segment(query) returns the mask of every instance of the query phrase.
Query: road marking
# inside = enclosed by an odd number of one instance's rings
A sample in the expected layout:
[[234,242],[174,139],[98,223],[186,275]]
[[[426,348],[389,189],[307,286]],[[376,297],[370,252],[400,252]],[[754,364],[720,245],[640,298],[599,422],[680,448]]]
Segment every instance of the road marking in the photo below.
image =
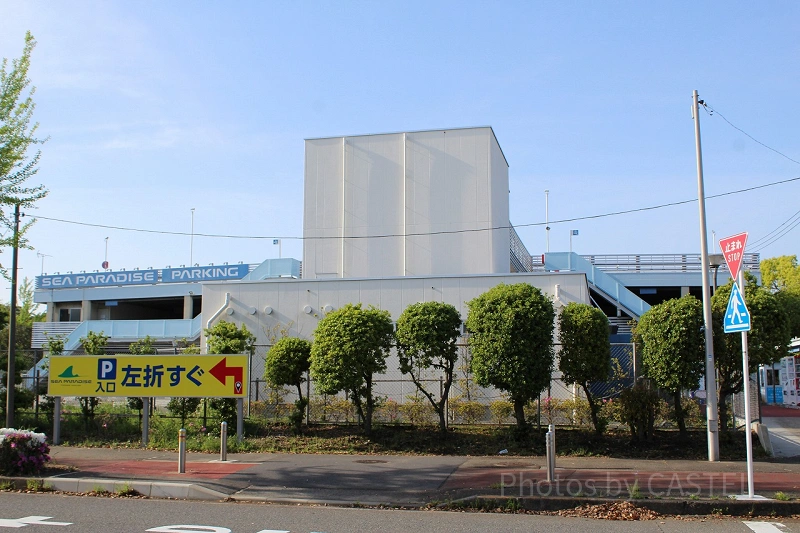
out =
[[17,519],[0,519],[0,527],[13,528],[21,528],[30,525],[43,525],[66,526],[70,525],[73,523],[63,522],[46,522],[53,517],[45,516],[29,516]]
[[781,523],[753,522],[746,521],[742,523],[752,531],[756,533],[784,533],[789,531],[785,525]]
[[169,526],[162,526],[148,529],[147,532],[160,533],[231,533],[230,529],[222,527],[190,525],[171,525]]

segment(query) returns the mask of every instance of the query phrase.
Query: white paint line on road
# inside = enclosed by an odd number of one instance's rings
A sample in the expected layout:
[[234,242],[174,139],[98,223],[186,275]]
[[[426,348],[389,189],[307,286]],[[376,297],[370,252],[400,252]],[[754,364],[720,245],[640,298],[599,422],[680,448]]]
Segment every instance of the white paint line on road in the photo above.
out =
[[0,519],[0,527],[13,528],[21,528],[30,525],[43,525],[64,526],[68,526],[72,524],[67,522],[46,522],[53,517],[45,516],[29,516],[17,519]]
[[784,533],[789,531],[787,527],[780,523],[756,522],[750,522],[746,521],[742,523],[755,533]]

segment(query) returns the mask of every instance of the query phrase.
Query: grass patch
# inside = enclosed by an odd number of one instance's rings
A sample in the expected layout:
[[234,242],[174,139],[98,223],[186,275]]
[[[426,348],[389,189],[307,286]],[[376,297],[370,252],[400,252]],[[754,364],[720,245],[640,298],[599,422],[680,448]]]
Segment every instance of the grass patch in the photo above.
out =
[[32,492],[49,492],[53,490],[51,485],[48,484],[39,479],[28,479],[26,482],[26,490]]
[[775,499],[779,501],[790,501],[791,497],[787,494],[781,491],[779,491],[774,494],[774,499]]
[[[527,433],[520,433],[515,426],[461,425],[451,427],[443,435],[436,426],[377,425],[368,439],[358,426],[343,424],[315,424],[305,428],[302,434],[297,435],[289,424],[264,425],[246,424],[245,440],[238,444],[234,435],[228,438],[228,452],[312,453],[410,455],[467,455],[476,456],[497,455],[500,450],[507,450],[510,456],[545,456],[545,428],[531,427]],[[707,455],[707,435],[705,430],[690,431],[684,439],[676,430],[658,430],[651,441],[632,441],[628,432],[619,430],[610,430],[600,437],[590,430],[558,427],[556,436],[558,456],[609,457],[639,459],[705,459]],[[177,450],[177,425],[170,418],[153,425],[149,447],[155,449]],[[729,432],[720,435],[720,455],[722,460],[741,460],[745,458],[745,441],[740,432]],[[220,437],[196,427],[187,439],[187,449],[192,452],[218,453],[220,449]],[[99,446],[131,447],[130,441],[117,442],[86,438],[68,444],[92,447]]]
[[129,484],[126,483],[120,487],[116,490],[116,494],[121,497],[132,497],[139,496],[142,494],[135,489]]

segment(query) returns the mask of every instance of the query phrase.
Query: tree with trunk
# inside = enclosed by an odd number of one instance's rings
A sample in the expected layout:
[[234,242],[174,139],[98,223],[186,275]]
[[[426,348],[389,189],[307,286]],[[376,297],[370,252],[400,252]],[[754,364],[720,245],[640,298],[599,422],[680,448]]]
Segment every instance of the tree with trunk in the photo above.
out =
[[554,359],[553,336],[555,313],[552,301],[537,288],[524,283],[510,285],[500,284],[467,303],[469,312],[466,324],[469,334],[468,341],[472,354],[472,370],[479,386],[492,386],[507,393],[514,406],[514,412],[518,428],[524,431],[527,427],[524,409],[525,405],[545,390],[550,383]]
[[600,419],[599,414],[600,407],[590,388],[591,383],[608,381],[611,371],[611,348],[609,338],[608,318],[601,310],[590,305],[572,302],[561,310],[559,317],[559,339],[561,346],[559,357],[559,368],[563,374],[562,380],[566,383],[577,383],[583,389],[589,405],[593,425],[597,435],[601,435],[605,426]]
[[347,304],[340,309],[333,311],[320,320],[315,331],[311,352],[311,375],[314,380],[316,389],[323,394],[336,394],[341,391],[345,391],[355,406],[366,434],[370,437],[372,430],[372,419],[375,403],[373,392],[373,376],[386,371],[386,361],[393,344],[393,326],[389,312],[372,307],[363,309],[361,304]]
[[24,236],[35,220],[31,220],[21,226],[14,243],[15,218],[12,207],[18,205],[22,208],[34,206],[35,202],[45,197],[49,193],[43,185],[28,186],[26,182],[38,172],[38,164],[41,154],[40,150],[31,156],[27,152],[33,145],[42,144],[47,140],[38,138],[36,134],[39,124],[31,122],[35,105],[33,98],[35,87],[30,87],[30,80],[28,76],[31,54],[37,42],[31,34],[27,31],[22,56],[9,62],[4,58],[0,64],[0,225],[6,228],[0,240],[0,246],[17,246],[23,248],[30,248]]
[[[749,373],[756,372],[759,365],[769,365],[788,355],[788,345],[791,340],[789,318],[777,294],[771,292],[764,286],[758,286],[756,278],[745,272],[746,282],[744,293],[745,302],[751,318],[751,329],[748,333],[748,347]],[[724,319],[732,287],[732,280],[724,286],[718,288],[712,299],[712,309],[714,325],[714,345],[715,363],[718,373],[719,403],[719,417],[722,429],[727,429],[729,424],[728,401],[730,396],[743,390],[742,337],[740,333],[724,333],[723,328]]]
[[687,295],[677,299],[671,299],[652,307],[643,314],[633,330],[635,342],[639,345],[644,372],[661,389],[672,395],[674,403],[675,417],[681,435],[686,436],[685,418],[681,403],[681,391],[697,389],[704,373],[705,341],[703,312],[701,302],[693,296]]
[[[252,355],[256,338],[243,323],[239,329],[233,322],[221,321],[212,327],[205,329],[207,354],[248,354]],[[212,398],[208,403],[219,415],[222,421],[234,421],[237,417],[237,398]],[[233,432],[235,425],[230,423],[227,431]]]
[[[460,334],[461,318],[459,312],[453,305],[441,302],[423,302],[409,305],[402,313],[397,322],[396,340],[401,373],[409,375],[417,388],[427,399],[438,414],[440,430],[446,432],[445,408],[453,378],[455,365],[458,359],[458,351],[457,340]],[[442,377],[441,388],[438,392],[430,392],[422,380],[423,373],[430,370],[436,371]]]
[[293,337],[283,337],[276,342],[266,355],[264,377],[269,384],[274,387],[283,386],[292,386],[296,388],[298,396],[291,418],[296,431],[300,432],[308,399],[303,397],[302,384],[306,382],[306,373],[310,368],[311,343],[307,340]]
[[[152,355],[157,354],[157,350],[153,345],[153,340],[148,334],[145,338],[135,341],[129,345],[129,353],[133,355]],[[127,404],[130,408],[139,412],[140,420],[142,415],[142,411],[144,407],[144,402],[142,397],[127,397]]]
[[[79,340],[83,346],[84,352],[88,355],[105,355],[109,337],[102,332],[99,333],[90,331],[87,335]],[[94,418],[96,409],[100,402],[99,397],[78,397],[81,412],[87,432],[89,429],[89,424]]]

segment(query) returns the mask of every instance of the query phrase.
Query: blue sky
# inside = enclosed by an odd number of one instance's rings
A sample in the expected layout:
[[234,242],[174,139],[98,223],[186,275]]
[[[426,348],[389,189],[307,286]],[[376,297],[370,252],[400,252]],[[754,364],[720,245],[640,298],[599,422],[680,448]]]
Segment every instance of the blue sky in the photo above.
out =
[[[535,255],[545,251],[545,189],[549,189],[550,250],[567,251],[570,229],[580,230],[572,247],[581,254],[700,253],[697,202],[631,214],[567,222],[557,221],[689,200],[697,197],[694,132],[690,111],[692,89],[732,123],[765,144],[800,162],[800,78],[796,73],[800,48],[800,4],[793,2],[611,2],[121,2],[4,1],[0,10],[0,57],[19,57],[26,29],[37,38],[31,72],[41,136],[48,136],[36,180],[48,186],[50,194],[31,215],[75,222],[190,234],[193,207],[195,233],[257,236],[265,239],[193,238],[193,261],[202,264],[242,261],[256,263],[279,254],[271,239],[282,236],[282,256],[301,257],[302,218],[303,138],[491,125],[510,164],[511,219],[528,248]],[[100,269],[106,251],[112,269],[189,264],[190,237],[97,228],[41,218],[28,236],[37,250],[20,252],[21,276],[34,277],[43,269],[48,273]],[[750,248],[766,257],[798,254],[799,228],[785,233],[797,220],[800,180],[707,201],[709,240],[748,230]],[[701,111],[706,194],[713,195],[799,177],[800,165],[762,147],[715,115]],[[0,261],[10,264],[10,251],[4,251]]]

